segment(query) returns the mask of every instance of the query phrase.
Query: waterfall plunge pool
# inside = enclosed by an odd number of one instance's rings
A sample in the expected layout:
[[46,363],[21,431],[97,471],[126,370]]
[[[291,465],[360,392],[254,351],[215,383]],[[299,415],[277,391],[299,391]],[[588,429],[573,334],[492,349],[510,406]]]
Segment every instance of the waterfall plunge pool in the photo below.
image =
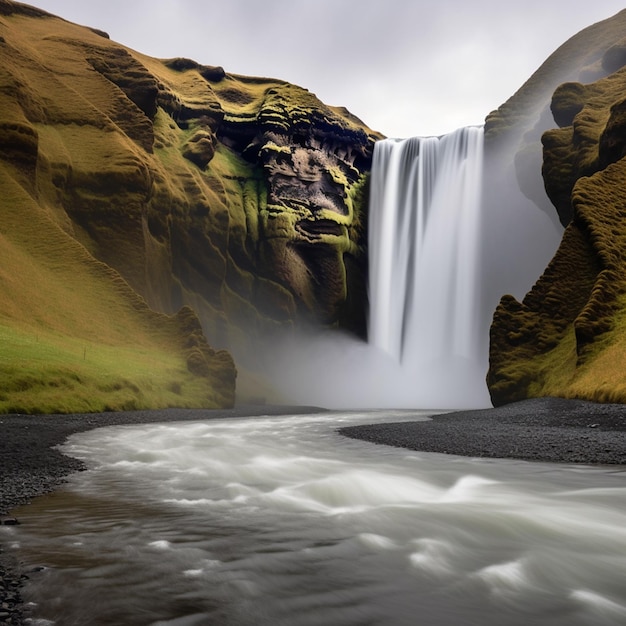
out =
[[626,492],[623,469],[475,459],[416,452],[349,439],[335,432],[341,426],[416,418],[414,412],[372,411],[103,428],[71,437],[63,451],[86,461],[90,470],[73,475],[64,488],[16,511],[23,525],[2,528],[4,541],[27,567],[43,566],[25,589],[34,625],[196,625],[203,624],[463,625],[609,625],[626,623]]

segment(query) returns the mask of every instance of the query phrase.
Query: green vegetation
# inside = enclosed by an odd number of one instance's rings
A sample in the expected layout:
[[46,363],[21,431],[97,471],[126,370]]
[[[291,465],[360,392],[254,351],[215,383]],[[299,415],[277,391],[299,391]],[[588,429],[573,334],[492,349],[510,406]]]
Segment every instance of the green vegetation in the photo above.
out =
[[194,376],[186,369],[180,355],[155,348],[110,346],[61,335],[23,332],[7,326],[0,326],[0,413],[65,413],[147,409],[170,407],[212,407],[218,405],[205,379]]
[[[487,379],[493,403],[498,405],[528,397],[556,396],[626,404],[626,244],[624,188],[626,184],[626,101],[623,33],[626,26],[626,10],[612,18],[589,27],[561,46],[509,101],[488,117],[486,125],[488,148],[494,149],[504,137],[520,144],[516,158],[518,180],[538,173],[540,165],[529,156],[543,147],[541,168],[546,192],[550,200],[562,224],[567,225],[559,248],[543,275],[521,303],[504,295],[495,313],[491,329],[490,368]],[[532,195],[532,184],[527,185],[524,192],[540,206],[542,200]],[[549,114],[555,128],[544,132]]]

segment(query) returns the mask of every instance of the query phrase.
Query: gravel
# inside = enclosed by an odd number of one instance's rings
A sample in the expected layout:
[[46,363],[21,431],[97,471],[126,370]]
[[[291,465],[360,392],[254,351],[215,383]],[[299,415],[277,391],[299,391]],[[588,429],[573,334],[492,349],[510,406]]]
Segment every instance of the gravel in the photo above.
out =
[[499,408],[456,412],[435,416],[429,421],[376,424],[342,428],[339,432],[348,437],[425,452],[433,452],[475,457],[508,458],[561,463],[603,464],[626,464],[626,404],[599,404],[585,401],[550,398],[541,398],[522,401]]

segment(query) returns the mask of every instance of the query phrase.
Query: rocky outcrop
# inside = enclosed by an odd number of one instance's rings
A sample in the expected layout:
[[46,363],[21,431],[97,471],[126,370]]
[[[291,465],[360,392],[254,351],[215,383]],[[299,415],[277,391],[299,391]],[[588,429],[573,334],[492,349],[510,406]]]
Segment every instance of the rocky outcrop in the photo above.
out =
[[576,108],[580,103],[580,87],[605,77],[618,69],[626,26],[626,10],[613,17],[588,27],[560,46],[507,102],[487,116],[485,130],[487,158],[491,160],[493,170],[512,152],[514,156],[513,170],[509,177],[519,188],[525,196],[554,221],[559,221],[564,227],[571,220],[571,211],[558,203],[556,213],[551,199],[546,195],[542,175],[542,135],[554,127],[556,121],[550,104],[558,100],[556,124],[561,125],[562,120],[559,116],[572,116],[578,112]]
[[626,352],[626,204],[624,192],[626,188],[626,145],[624,141],[626,102],[626,58],[625,54],[626,17],[623,12],[607,22],[607,31],[614,35],[617,27],[621,35],[617,40],[606,37],[603,53],[595,64],[596,69],[608,75],[593,82],[567,81],[554,90],[551,107],[556,127],[543,134],[543,175],[546,191],[566,229],[559,249],[543,275],[521,303],[509,296],[503,298],[495,313],[491,331],[489,386],[493,402],[497,405],[523,398],[550,395],[581,398],[599,401],[626,402],[625,356]]

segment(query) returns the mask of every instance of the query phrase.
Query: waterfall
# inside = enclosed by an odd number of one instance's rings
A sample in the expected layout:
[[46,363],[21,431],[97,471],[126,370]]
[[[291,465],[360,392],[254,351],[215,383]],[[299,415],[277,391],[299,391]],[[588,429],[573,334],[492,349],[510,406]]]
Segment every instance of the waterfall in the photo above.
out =
[[369,340],[372,345],[393,357],[409,375],[416,373],[415,384],[424,388],[425,396],[439,402],[451,386],[463,386],[471,380],[484,389],[484,376],[487,365],[482,345],[486,343],[481,316],[480,255],[482,166],[483,162],[483,127],[466,127],[444,136],[380,141],[375,146],[372,170],[369,221],[369,285],[370,305]]
[[[488,331],[493,313],[502,294],[509,293],[522,298],[546,266],[561,237],[550,229],[551,220],[524,197],[518,187],[509,153],[497,163],[497,172],[490,161],[483,167],[483,127],[467,127],[441,137],[382,140],[375,144],[371,176],[369,218],[369,333],[368,344],[334,330],[315,332],[272,343],[271,360],[265,371],[278,391],[291,402],[336,408],[373,407],[439,408],[446,409],[487,407],[491,404],[485,379],[488,367]],[[482,194],[483,177],[491,182]]]

